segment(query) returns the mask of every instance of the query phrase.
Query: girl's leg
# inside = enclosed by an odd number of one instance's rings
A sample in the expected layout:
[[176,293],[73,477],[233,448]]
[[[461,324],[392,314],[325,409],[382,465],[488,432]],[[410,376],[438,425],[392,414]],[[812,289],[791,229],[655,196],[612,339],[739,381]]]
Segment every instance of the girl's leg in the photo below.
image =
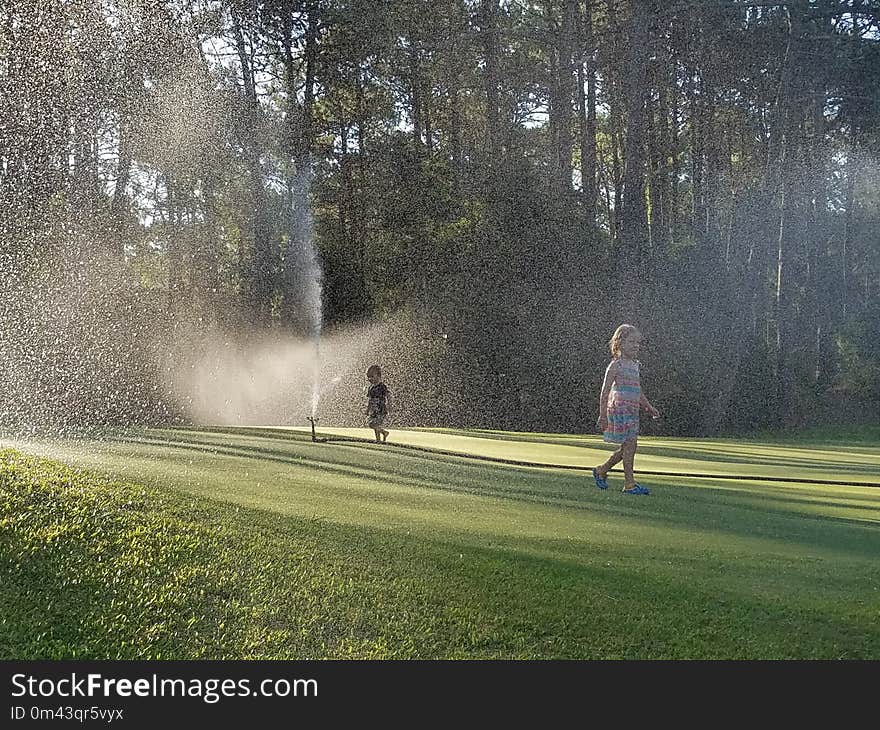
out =
[[382,437],[382,441],[385,442],[387,439],[389,433],[386,429],[382,429],[381,432]]
[[635,486],[635,482],[633,473],[634,457],[637,447],[637,438],[633,438],[622,445],[623,454],[622,458],[624,469],[624,489],[630,489]]
[[602,478],[606,478],[608,473],[613,466],[620,462],[623,458],[623,454],[624,444],[617,448],[608,459],[607,461],[597,468],[597,471]]

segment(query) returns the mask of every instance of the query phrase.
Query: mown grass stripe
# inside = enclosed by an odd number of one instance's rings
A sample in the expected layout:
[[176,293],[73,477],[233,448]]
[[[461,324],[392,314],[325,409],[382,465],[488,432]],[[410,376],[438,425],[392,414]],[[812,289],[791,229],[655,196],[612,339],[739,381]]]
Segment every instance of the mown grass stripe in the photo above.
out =
[[[743,481],[764,481],[784,483],[871,487],[880,487],[880,482],[842,481],[801,477],[789,478],[758,475],[730,475],[710,473],[676,472],[636,469],[634,473],[655,476]],[[394,443],[384,443],[381,448],[402,449],[502,464],[523,467],[568,470],[590,472],[592,467],[576,465],[520,460],[476,454],[470,454],[454,451],[408,444]],[[345,436],[325,435],[316,440],[321,443],[345,442],[370,445],[376,442],[370,439]],[[622,468],[614,467],[609,471],[622,472]]]

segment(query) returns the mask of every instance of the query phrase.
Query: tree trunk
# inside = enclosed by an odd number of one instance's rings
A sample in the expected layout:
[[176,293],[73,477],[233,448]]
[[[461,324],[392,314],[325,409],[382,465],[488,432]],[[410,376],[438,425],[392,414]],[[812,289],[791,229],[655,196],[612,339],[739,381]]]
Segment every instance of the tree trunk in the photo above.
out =
[[483,47],[485,64],[484,73],[484,88],[487,102],[486,121],[486,145],[489,155],[489,162],[491,166],[497,164],[501,151],[500,137],[502,133],[501,126],[500,93],[498,63],[498,0],[482,0],[480,8],[481,35]]
[[850,259],[852,255],[852,233],[855,205],[855,187],[857,175],[856,155],[857,147],[857,130],[853,120],[850,130],[850,143],[845,166],[846,190],[843,238],[841,247],[840,308],[839,324],[845,323],[849,310],[850,283],[849,278]]
[[126,189],[129,181],[132,159],[125,126],[121,124],[119,128],[119,149],[117,169],[117,178],[111,202],[111,213],[115,236],[113,241],[116,245],[116,254],[121,260],[125,257],[125,244],[124,237],[127,223],[124,209],[127,202]]
[[469,21],[468,10],[464,4],[464,0],[456,0],[450,35],[451,41],[448,51],[449,55],[450,77],[449,98],[450,110],[449,152],[452,180],[453,194],[457,202],[460,196],[464,175],[464,166],[462,138],[464,116],[462,107],[463,101],[462,65],[460,59],[460,37],[464,29],[469,29]]
[[[658,87],[658,106],[655,130],[657,148],[656,152],[657,164],[656,178],[660,210],[657,216],[657,225],[652,228],[653,238],[659,249],[670,248],[673,241],[672,228],[673,210],[671,161],[675,153],[672,145],[670,128],[673,123],[670,117],[667,88],[669,77],[661,78]],[[673,75],[673,85],[675,80]]]
[[645,3],[634,2],[627,35],[629,61],[623,87],[626,106],[627,126],[625,152],[625,167],[623,185],[623,216],[621,232],[621,260],[626,270],[637,266],[647,238],[647,225],[645,195],[645,104],[647,93],[647,56],[648,28],[652,20]]
[[691,231],[695,243],[699,243],[702,239],[702,233],[705,228],[705,220],[706,214],[703,172],[704,142],[703,105],[701,99],[696,90],[696,81],[689,80],[688,85],[690,114],[691,150],[691,188],[692,192]]
[[576,36],[578,44],[576,49],[578,90],[577,91],[581,157],[580,162],[581,182],[585,216],[588,225],[595,226],[597,221],[597,161],[596,138],[596,77],[593,34],[592,29],[592,2],[588,0],[580,28]]
[[824,161],[827,152],[825,144],[826,123],[824,113],[827,97],[826,80],[817,76],[813,81],[812,103],[811,107],[813,136],[810,155],[811,165],[812,192],[810,205],[812,238],[809,251],[810,261],[806,312],[812,317],[810,332],[814,334],[814,381],[819,391],[823,392],[830,387],[832,379],[832,345],[830,335],[830,311],[832,293],[824,253],[830,230],[828,222],[826,181],[828,177]]
[[246,268],[246,284],[243,288],[246,305],[254,322],[263,325],[268,324],[272,289],[269,235],[265,207],[265,193],[260,162],[260,152],[257,142],[257,129],[259,117],[259,103],[256,96],[254,75],[240,20],[233,10],[232,15],[235,44],[242,72],[246,118],[245,129],[246,138],[243,142],[246,152],[249,175],[250,198],[249,202],[251,251]]
[[412,45],[410,49],[410,76],[411,98],[411,107],[413,127],[413,135],[416,145],[416,149],[421,149],[423,142],[423,122],[422,107],[421,78],[419,50],[415,40],[411,39]]
[[577,0],[565,0],[557,41],[557,60],[553,88],[554,92],[550,110],[551,122],[556,129],[554,154],[558,189],[564,194],[572,190],[572,136],[573,86],[575,73],[573,64],[578,10]]
[[461,89],[459,77],[457,73],[453,77],[450,93],[450,158],[453,192],[456,199],[460,195],[463,176],[462,133]]
[[677,240],[680,222],[679,218],[680,210],[679,205],[681,166],[678,151],[679,140],[678,133],[680,98],[679,88],[675,74],[672,80],[672,93],[670,114],[668,120],[668,133],[665,146],[669,157],[669,197],[667,208],[669,214],[668,225],[668,245],[670,249],[674,246]]
[[432,122],[432,97],[429,88],[425,88],[423,96],[423,113],[425,142],[425,146],[429,155],[433,153],[434,148]]
[[305,57],[305,79],[303,93],[303,100],[300,143],[298,153],[298,168],[310,165],[309,158],[313,145],[314,132],[313,115],[315,76],[315,70],[317,58],[317,32],[319,19],[317,2],[310,0],[306,5],[308,16],[306,32]]
[[355,257],[358,263],[358,271],[364,271],[363,265],[368,234],[369,208],[367,196],[367,107],[364,92],[365,81],[363,69],[359,69],[357,84],[357,137],[358,147],[357,160],[358,174],[356,215],[357,219],[355,249]]
[[[614,92],[614,97],[609,103],[612,129],[611,130],[611,147],[612,151],[611,172],[613,191],[613,218],[611,222],[611,235],[616,248],[621,240],[621,235],[623,216],[623,165],[621,151],[621,147],[623,135],[622,124],[622,116],[619,109],[619,94]],[[612,91],[617,92],[617,87]]]
[[800,119],[795,101],[802,91],[799,48],[802,28],[800,15],[796,12],[791,15],[789,49],[780,84],[780,111],[778,123],[782,125],[781,151],[779,165],[781,177],[778,221],[776,294],[775,313],[777,329],[776,348],[776,376],[779,425],[791,425],[796,417],[795,376],[796,361],[793,356],[797,338],[794,303],[796,273],[792,265],[799,254],[796,243],[799,238],[795,216],[798,207],[796,199],[796,185],[800,179],[797,161]]

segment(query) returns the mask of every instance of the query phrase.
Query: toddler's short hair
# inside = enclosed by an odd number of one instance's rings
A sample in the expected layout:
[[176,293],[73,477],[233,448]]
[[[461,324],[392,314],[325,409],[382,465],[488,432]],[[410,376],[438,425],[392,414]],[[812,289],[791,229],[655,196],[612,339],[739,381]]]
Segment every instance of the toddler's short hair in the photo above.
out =
[[379,366],[374,364],[374,365],[369,366],[366,373],[367,377],[370,377],[371,375],[375,375],[378,377],[382,377],[382,372]]

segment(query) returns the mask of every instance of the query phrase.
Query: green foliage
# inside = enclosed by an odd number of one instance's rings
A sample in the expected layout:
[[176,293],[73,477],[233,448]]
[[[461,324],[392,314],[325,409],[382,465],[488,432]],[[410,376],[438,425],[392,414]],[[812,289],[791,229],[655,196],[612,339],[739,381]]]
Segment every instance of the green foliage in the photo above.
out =
[[880,304],[876,303],[871,308],[862,312],[837,336],[836,341],[841,361],[841,369],[838,382],[839,387],[849,394],[861,399],[872,400],[880,400]]
[[[335,326],[427,310],[452,334],[442,363],[458,372],[456,404],[444,412],[450,424],[582,430],[596,398],[607,336],[625,318],[652,332],[645,380],[681,434],[763,427],[766,419],[821,419],[837,371],[842,393],[877,400],[875,363],[858,311],[876,311],[880,257],[875,232],[880,214],[877,17],[834,2],[751,6],[745,3],[432,2],[355,0],[181,3],[168,1],[114,11],[105,3],[83,3],[41,29],[28,4],[5,4],[0,17],[0,222],[2,275],[25,271],[32,259],[54,271],[58,251],[89,267],[107,252],[144,310],[181,308],[246,338],[277,330],[302,333],[296,224],[305,206],[292,192],[310,154],[315,174],[308,196],[322,266],[324,321]],[[647,205],[647,215],[625,209],[623,180],[642,157]],[[596,147],[596,211],[574,183],[590,144]],[[28,319],[15,302],[0,320],[3,351],[33,333],[6,325]],[[580,74],[596,95],[595,130],[585,126]],[[646,126],[637,135],[628,113],[639,94],[646,100]],[[77,409],[64,402],[57,411],[104,421],[114,409]],[[632,43],[633,11],[645,15],[645,44]],[[650,225],[650,241],[625,242],[620,233]],[[155,367],[124,374],[152,390]],[[49,382],[36,398],[52,404],[66,388]],[[634,81],[629,62],[643,55],[648,68],[643,82]],[[38,332],[35,353],[65,331]],[[780,381],[779,362],[795,363],[792,383]],[[779,322],[796,333],[774,344]],[[412,396],[436,404],[437,394],[426,389]],[[118,332],[139,329],[119,314]],[[0,398],[17,391],[0,381]],[[23,369],[3,361],[3,372]]]

